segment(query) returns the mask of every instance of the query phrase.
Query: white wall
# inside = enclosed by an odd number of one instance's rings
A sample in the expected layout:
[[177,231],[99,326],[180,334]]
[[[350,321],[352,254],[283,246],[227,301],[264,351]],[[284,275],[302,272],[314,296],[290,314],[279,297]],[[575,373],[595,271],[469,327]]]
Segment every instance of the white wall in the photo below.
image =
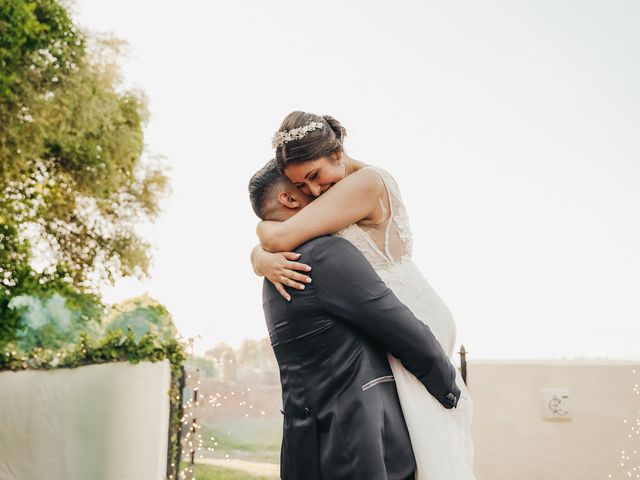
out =
[[[485,361],[477,360],[468,363],[468,384],[474,403],[473,433],[475,448],[475,469],[478,480],[575,480],[638,478],[640,474],[640,435],[636,433],[640,415],[640,396],[637,392],[640,379],[640,362],[603,360],[541,360]],[[570,392],[568,406],[570,420],[544,420],[542,416],[543,406],[541,389],[548,387],[568,388]]]
[[0,480],[157,480],[165,478],[168,435],[170,371],[170,363],[166,360],[158,363],[144,362],[137,364],[121,362],[47,371],[0,372]]

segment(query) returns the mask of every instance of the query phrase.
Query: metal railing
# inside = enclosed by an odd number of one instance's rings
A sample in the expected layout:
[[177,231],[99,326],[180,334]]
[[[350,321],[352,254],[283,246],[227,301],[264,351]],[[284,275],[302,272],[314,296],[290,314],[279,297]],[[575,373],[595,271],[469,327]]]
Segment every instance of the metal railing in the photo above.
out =
[[467,352],[464,346],[465,345],[461,345],[459,352],[458,352],[460,356],[460,369],[461,375],[466,386],[467,384],[467,371],[466,356]]

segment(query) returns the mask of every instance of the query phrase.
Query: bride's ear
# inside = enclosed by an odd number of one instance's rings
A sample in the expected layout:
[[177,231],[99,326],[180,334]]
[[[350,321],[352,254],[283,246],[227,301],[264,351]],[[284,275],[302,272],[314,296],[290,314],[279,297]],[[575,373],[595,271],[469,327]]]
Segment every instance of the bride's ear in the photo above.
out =
[[301,204],[297,198],[292,194],[288,192],[283,191],[278,194],[278,199],[279,203],[288,208],[295,209],[300,208]]

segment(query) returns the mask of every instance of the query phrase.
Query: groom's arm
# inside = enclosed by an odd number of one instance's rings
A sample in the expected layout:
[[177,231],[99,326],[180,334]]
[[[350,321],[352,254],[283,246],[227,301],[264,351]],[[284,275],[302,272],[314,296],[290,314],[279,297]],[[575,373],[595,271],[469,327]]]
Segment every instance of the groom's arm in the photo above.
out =
[[[332,314],[356,326],[373,338],[386,350],[401,361],[405,367],[421,381],[432,395],[446,408],[455,407],[461,393],[455,382],[455,369],[429,327],[415,317],[408,307],[399,300],[380,278],[359,250],[346,240],[338,237],[323,237],[315,240],[309,259],[313,269],[313,283],[323,307]],[[446,398],[451,392],[456,396],[452,403]]]

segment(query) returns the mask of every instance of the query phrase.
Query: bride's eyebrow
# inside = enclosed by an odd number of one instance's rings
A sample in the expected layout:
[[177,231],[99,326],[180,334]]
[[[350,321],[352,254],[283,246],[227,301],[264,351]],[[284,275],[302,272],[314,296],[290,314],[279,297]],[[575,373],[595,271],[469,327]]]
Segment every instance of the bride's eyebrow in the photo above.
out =
[[304,179],[305,178],[306,179],[313,173],[319,169],[315,169],[310,171],[305,175]]

